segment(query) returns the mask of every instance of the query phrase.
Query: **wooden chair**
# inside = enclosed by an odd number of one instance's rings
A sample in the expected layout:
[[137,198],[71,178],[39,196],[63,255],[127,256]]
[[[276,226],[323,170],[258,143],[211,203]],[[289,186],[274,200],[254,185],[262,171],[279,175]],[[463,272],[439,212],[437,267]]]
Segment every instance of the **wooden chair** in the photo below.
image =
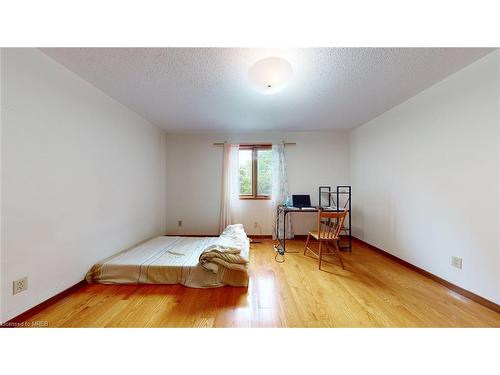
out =
[[[347,210],[336,212],[320,211],[318,213],[318,225],[316,231],[310,231],[307,236],[304,252],[304,256],[309,249],[319,260],[319,269],[321,269],[322,256],[323,252],[323,245],[333,244],[334,253],[338,256],[343,270],[345,269],[342,257],[340,252],[338,243],[340,239],[340,235],[347,212]],[[308,247],[311,236],[318,241],[318,255],[312,249]]]

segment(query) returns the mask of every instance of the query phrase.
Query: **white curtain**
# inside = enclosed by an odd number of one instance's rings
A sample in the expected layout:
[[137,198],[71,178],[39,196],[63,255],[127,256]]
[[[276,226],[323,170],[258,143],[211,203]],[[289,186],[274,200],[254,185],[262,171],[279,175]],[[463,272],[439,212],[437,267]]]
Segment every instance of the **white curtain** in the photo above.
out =
[[[272,149],[272,198],[271,198],[273,214],[273,221],[272,219],[273,227],[273,239],[276,239],[277,210],[277,206],[287,204],[290,200],[287,177],[286,161],[284,147],[284,143],[273,144]],[[285,237],[288,239],[293,238],[293,232],[291,218],[288,214],[287,221],[287,225],[285,229]],[[281,215],[280,220],[279,235],[278,233],[279,238],[283,238],[283,226],[284,224],[283,215]]]
[[225,143],[223,153],[222,191],[221,202],[219,231],[221,234],[227,226],[234,223],[234,212],[239,194],[239,145]]

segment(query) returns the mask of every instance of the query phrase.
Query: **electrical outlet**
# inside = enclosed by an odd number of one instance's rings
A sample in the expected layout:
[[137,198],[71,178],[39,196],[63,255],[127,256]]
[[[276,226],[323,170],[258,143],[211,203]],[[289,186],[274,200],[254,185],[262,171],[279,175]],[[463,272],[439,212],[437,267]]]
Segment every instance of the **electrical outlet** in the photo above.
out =
[[27,290],[28,286],[28,282],[27,277],[26,277],[13,281],[13,293],[14,295],[26,290]]
[[454,268],[462,269],[462,258],[452,256],[451,261],[451,266],[456,267]]
[[178,222],[178,226],[181,227],[182,225],[182,220],[179,220]]
[[256,229],[258,226],[258,222],[254,222],[254,228]]

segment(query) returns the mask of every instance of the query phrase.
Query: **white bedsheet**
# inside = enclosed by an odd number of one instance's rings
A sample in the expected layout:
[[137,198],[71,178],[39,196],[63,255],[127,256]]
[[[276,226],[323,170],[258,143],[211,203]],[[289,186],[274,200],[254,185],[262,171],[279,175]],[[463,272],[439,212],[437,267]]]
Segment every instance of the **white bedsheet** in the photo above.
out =
[[[225,285],[242,286],[248,286],[248,271],[228,269],[219,265],[214,273],[203,268],[199,261],[200,256],[204,250],[219,241],[219,237],[189,237],[161,236],[145,242],[133,248],[117,254],[93,266],[86,276],[87,281],[109,284],[180,284],[191,287],[202,288],[217,287]],[[247,238],[242,253],[248,256],[249,248],[249,242]]]

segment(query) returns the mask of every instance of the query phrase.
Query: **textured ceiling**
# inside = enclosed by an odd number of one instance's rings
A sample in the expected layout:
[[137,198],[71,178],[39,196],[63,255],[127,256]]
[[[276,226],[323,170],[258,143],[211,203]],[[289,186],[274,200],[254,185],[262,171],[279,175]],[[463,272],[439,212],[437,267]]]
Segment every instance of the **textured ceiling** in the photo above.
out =
[[[293,131],[350,129],[366,122],[492,51],[492,49],[442,48],[318,48],[271,50],[265,49],[213,48],[49,48],[42,51],[123,104],[135,111],[154,124],[171,131],[219,130],[234,131],[263,130],[288,130]],[[291,63],[294,71],[293,77],[285,88],[276,94],[264,95],[256,90],[247,79],[248,69],[256,60],[270,56],[283,57]]]

